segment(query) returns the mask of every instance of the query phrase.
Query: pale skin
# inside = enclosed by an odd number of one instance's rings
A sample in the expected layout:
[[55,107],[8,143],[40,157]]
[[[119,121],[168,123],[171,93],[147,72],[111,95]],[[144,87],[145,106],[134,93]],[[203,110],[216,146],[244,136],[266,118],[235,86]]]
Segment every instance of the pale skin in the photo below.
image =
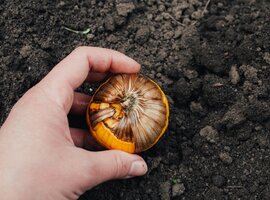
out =
[[14,200],[19,199],[40,199],[53,200],[78,199],[81,194],[99,184],[112,179],[122,179],[144,175],[147,171],[147,166],[144,160],[139,156],[115,150],[108,150],[96,152],[86,150],[82,148],[85,144],[91,144],[91,140],[86,140],[88,131],[69,127],[67,113],[84,114],[88,102],[90,97],[73,91],[85,81],[97,81],[105,77],[108,72],[113,73],[136,73],[140,71],[140,66],[137,62],[121,53],[112,50],[92,47],[79,47],[53,68],[51,72],[35,86],[26,92],[20,100],[15,104],[6,120],[0,130],[0,195],[1,199],[10,199]]

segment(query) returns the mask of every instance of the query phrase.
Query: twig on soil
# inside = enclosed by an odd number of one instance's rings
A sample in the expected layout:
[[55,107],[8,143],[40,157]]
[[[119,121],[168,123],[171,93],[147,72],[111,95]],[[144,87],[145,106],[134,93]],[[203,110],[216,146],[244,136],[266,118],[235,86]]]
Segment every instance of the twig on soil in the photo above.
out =
[[227,188],[232,189],[240,189],[244,187],[242,186],[227,186]]
[[182,26],[185,26],[185,24],[183,24],[175,19],[171,14],[167,13],[166,14],[166,15],[178,24]]
[[85,29],[87,30],[81,31],[76,30],[63,26],[64,29],[71,32],[78,34],[80,34],[85,35],[89,33],[91,29],[89,28]]
[[[202,12],[201,11],[201,16],[200,14],[201,18],[202,18],[206,12],[209,5],[211,1],[212,0],[208,0],[206,3],[206,4]],[[198,22],[196,21],[191,24],[194,25]]]
[[208,7],[211,0],[208,0],[201,14],[202,17],[205,13]]
[[223,85],[224,84],[218,82],[213,84],[212,83],[212,87],[217,88],[218,87],[222,87]]

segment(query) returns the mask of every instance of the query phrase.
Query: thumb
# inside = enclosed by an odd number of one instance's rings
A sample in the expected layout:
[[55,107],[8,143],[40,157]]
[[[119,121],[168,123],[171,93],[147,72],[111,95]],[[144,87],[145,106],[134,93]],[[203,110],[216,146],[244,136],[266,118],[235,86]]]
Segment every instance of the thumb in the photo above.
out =
[[106,150],[108,151],[94,152],[86,152],[85,150],[86,156],[85,161],[88,162],[84,167],[89,178],[86,182],[88,189],[93,187],[103,182],[113,179],[121,179],[144,175],[147,171],[147,165],[143,159],[140,156],[116,150]]

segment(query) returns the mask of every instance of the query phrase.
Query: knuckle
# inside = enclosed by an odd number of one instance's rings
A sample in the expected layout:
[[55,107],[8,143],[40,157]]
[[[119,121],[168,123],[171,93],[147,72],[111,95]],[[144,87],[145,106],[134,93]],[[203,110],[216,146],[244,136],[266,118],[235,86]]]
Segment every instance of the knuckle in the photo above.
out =
[[124,156],[124,152],[116,150],[115,151],[113,155],[114,158],[113,158],[115,165],[115,176],[118,177],[126,176],[128,173],[129,168],[129,164],[125,161]]

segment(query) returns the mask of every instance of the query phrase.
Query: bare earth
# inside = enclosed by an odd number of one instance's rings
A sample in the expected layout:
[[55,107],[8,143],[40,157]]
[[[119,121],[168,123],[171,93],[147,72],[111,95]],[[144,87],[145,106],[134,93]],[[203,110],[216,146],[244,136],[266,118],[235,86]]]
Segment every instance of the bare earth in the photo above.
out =
[[[170,123],[166,134],[154,148],[142,154],[149,166],[149,171],[146,176],[129,180],[113,181],[103,184],[84,194],[80,199],[116,200],[123,199],[137,200],[142,199],[264,199],[270,199],[270,78],[270,2],[266,0],[165,0],[119,0],[97,1],[93,0],[65,1],[0,0],[0,124],[2,124],[12,106],[20,96],[47,74],[51,68],[77,46],[84,45],[97,46],[116,49],[132,57],[142,64],[142,73],[149,76],[159,83],[168,96],[170,103]],[[91,95],[92,85],[85,84],[78,90]],[[81,127],[86,123],[82,118]]]

